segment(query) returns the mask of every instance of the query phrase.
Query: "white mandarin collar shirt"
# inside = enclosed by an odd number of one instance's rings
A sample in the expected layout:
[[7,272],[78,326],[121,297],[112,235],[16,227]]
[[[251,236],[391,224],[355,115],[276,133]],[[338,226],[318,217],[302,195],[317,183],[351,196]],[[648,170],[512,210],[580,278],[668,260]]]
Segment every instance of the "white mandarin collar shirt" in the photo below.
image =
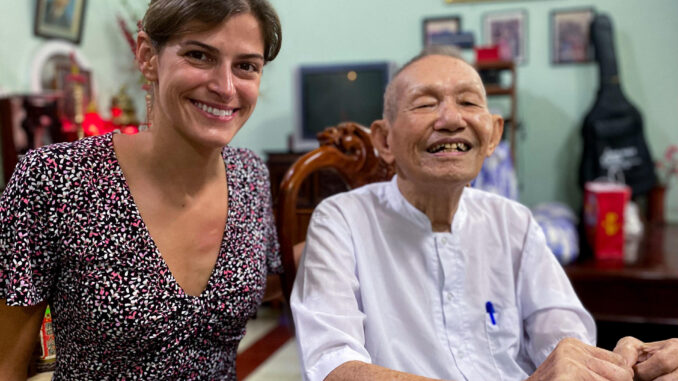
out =
[[304,380],[323,380],[333,369],[347,361],[356,360],[418,375],[449,380],[524,380],[544,360],[562,338],[575,337],[589,344],[595,344],[595,323],[576,296],[563,270],[546,245],[543,233],[526,207],[498,196],[469,188],[464,190],[449,233],[433,232],[428,218],[402,197],[395,178],[389,182],[368,185],[327,199],[314,210],[291,299]]

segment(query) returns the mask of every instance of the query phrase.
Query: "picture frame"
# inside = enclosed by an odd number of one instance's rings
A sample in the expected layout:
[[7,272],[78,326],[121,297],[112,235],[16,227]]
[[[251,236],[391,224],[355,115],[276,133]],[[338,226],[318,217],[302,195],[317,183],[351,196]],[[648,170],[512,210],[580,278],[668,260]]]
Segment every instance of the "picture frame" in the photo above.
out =
[[510,11],[493,12],[487,13],[483,16],[483,34],[485,43],[491,45],[497,45],[499,48],[499,55],[501,60],[512,61],[517,64],[524,64],[527,60],[527,13],[523,10],[512,10]]
[[452,15],[450,16],[425,18],[422,23],[422,27],[423,43],[424,47],[435,45],[456,45],[453,43],[455,35],[461,32],[461,17],[457,15]]
[[594,58],[594,51],[590,39],[590,25],[595,13],[594,8],[580,8],[578,9],[554,10],[551,13],[551,28],[552,50],[551,48],[552,62],[555,64],[560,64],[585,63],[592,62]]
[[34,34],[39,37],[61,39],[67,40],[75,44],[79,44],[82,36],[86,4],[87,0],[37,0],[36,3],[34,29]]
[[[473,3],[492,2],[502,2],[512,1],[510,0],[445,0],[444,2],[448,4],[467,3]],[[539,1],[537,0],[531,0],[534,1]],[[523,0],[526,1],[528,0]]]

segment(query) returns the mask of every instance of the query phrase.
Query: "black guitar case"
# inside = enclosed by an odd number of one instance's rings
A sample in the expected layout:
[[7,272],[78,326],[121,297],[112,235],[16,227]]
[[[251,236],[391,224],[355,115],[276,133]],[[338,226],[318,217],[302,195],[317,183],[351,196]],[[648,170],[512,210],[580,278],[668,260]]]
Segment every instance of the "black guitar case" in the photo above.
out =
[[644,137],[642,116],[637,108],[633,106],[625,96],[620,85],[613,41],[613,30],[610,18],[602,13],[594,17],[591,26],[591,36],[594,47],[600,75],[600,85],[594,105],[585,117],[582,130],[583,140],[583,154],[580,167],[579,180],[582,188],[586,182],[618,172],[623,170],[624,180],[632,189],[633,196],[645,194],[654,186],[656,179],[653,163]]

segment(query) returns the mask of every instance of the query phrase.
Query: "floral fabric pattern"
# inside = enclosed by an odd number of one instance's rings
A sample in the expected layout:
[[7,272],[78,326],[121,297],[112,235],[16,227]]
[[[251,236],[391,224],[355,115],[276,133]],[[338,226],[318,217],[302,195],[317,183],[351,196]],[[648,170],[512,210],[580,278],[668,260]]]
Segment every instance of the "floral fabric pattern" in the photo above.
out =
[[254,315],[263,296],[267,273],[282,271],[272,213],[268,172],[262,161],[249,150],[225,147],[222,152],[226,168],[229,193],[229,210],[220,252],[206,289],[198,296],[187,295],[177,283],[154,243],[137,209],[115,155],[111,133],[71,143],[60,143],[29,152],[20,162],[0,201],[0,299],[6,299],[8,305],[33,305],[47,299],[51,307],[57,348],[56,380],[93,379],[112,379],[235,380],[235,361],[237,346],[244,334],[246,321]]

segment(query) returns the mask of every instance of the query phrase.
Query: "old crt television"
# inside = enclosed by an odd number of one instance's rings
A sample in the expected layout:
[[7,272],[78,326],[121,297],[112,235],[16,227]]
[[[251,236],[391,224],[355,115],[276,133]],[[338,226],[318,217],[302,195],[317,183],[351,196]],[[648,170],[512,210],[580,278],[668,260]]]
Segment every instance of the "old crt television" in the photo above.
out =
[[373,121],[382,117],[383,105],[383,94],[390,77],[393,65],[387,62],[364,63],[318,66],[303,66],[299,68],[297,81],[298,87],[299,118],[291,140],[291,149],[296,152],[303,152],[316,148],[318,144],[316,135],[327,127],[336,125],[342,122],[353,121],[368,127]]

